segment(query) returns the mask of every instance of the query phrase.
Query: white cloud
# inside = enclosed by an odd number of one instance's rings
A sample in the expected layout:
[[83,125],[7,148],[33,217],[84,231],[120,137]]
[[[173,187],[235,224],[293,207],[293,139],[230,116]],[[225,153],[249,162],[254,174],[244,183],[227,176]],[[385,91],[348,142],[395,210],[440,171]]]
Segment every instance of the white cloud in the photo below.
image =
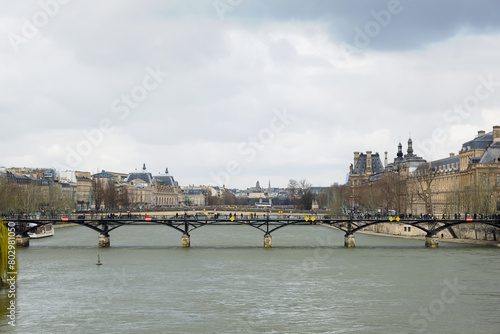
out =
[[[88,139],[83,132],[97,130],[102,120],[109,119],[114,129],[81,160],[76,168],[92,171],[99,169],[127,172],[146,164],[152,173],[163,172],[166,166],[181,184],[214,184],[211,172],[225,169],[228,161],[239,161],[242,172],[231,178],[231,186],[243,188],[254,185],[257,178],[263,183],[285,186],[290,178],[307,179],[314,184],[328,185],[334,182],[343,182],[355,151],[389,152],[389,161],[394,158],[399,140],[405,144],[411,132],[417,154],[435,158],[458,151],[463,141],[472,138],[480,128],[488,131],[497,124],[500,87],[460,124],[446,121],[447,111],[473,93],[480,79],[491,74],[500,79],[500,35],[462,34],[413,51],[391,52],[366,50],[360,55],[348,54],[326,25],[316,20],[283,21],[265,17],[256,25],[235,16],[221,22],[209,1],[186,5],[156,1],[140,2],[111,2],[97,6],[96,2],[72,2],[63,8],[39,34],[14,54],[4,34],[19,28],[19,19],[39,9],[34,2],[31,6],[9,5],[5,9],[0,27],[3,37],[0,41],[0,107],[3,127],[1,132],[0,163],[9,166],[47,166],[56,161],[65,162],[69,152]],[[147,68],[158,66],[169,75],[123,119],[111,109],[113,102],[142,83]],[[296,117],[250,160],[237,148],[267,128],[275,110],[285,108]],[[418,149],[440,129],[447,134],[447,141],[435,143],[431,153]],[[234,10],[244,11],[244,5]]]

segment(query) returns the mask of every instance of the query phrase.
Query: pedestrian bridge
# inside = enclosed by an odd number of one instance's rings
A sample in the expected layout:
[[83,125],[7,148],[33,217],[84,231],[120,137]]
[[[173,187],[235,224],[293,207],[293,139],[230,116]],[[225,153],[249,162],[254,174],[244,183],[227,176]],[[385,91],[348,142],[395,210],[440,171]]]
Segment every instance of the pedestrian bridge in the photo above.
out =
[[383,223],[406,224],[425,232],[425,247],[437,248],[439,243],[438,234],[443,231],[462,224],[483,224],[500,228],[500,218],[474,219],[465,216],[461,219],[402,219],[398,218],[380,219],[357,219],[346,216],[334,218],[324,215],[294,215],[252,214],[246,215],[242,214],[214,214],[210,216],[195,213],[191,215],[186,214],[171,216],[130,215],[87,216],[83,215],[63,217],[51,219],[31,219],[22,217],[7,219],[10,227],[14,223],[17,245],[23,247],[29,246],[29,238],[28,233],[40,226],[50,224],[72,223],[84,226],[99,233],[98,242],[98,247],[110,247],[110,233],[116,229],[128,226],[135,226],[158,225],[174,229],[182,235],[181,242],[181,247],[190,247],[190,235],[192,231],[202,228],[213,226],[247,225],[261,231],[264,236],[264,247],[268,248],[272,247],[272,233],[280,229],[291,226],[320,225],[335,228],[344,232],[344,246],[348,248],[355,248],[355,233],[371,226]]

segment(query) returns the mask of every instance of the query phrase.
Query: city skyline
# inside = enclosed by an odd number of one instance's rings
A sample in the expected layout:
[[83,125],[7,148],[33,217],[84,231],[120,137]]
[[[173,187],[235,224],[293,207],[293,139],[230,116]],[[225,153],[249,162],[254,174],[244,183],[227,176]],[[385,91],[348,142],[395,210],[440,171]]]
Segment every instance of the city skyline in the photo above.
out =
[[[414,163],[412,171],[421,163],[427,162],[439,164],[444,160],[446,160],[450,157],[442,157],[433,161],[425,159],[414,154],[412,138],[410,136],[404,146],[400,140],[398,146],[398,153],[393,157],[389,156],[386,150],[383,155],[380,152],[366,151],[353,152],[355,161],[360,155],[366,157],[365,153],[376,158],[380,165],[378,170],[372,172],[375,174],[383,173],[387,168],[392,171],[392,167],[402,156],[411,158]],[[173,180],[174,176],[169,171],[168,166],[161,171],[152,171],[147,168],[147,165],[144,161],[141,168],[134,168],[133,170],[127,171],[103,169],[94,171],[77,171],[78,172],[89,173],[93,177],[103,173],[108,173],[125,175],[134,175],[138,173],[142,173],[151,175],[151,177],[166,176]],[[19,175],[23,174],[22,170],[41,171],[48,169],[43,166],[10,166],[8,167],[0,165],[0,172],[4,172],[9,171]],[[226,188],[225,184],[196,184],[188,182],[182,183],[175,181],[179,187],[185,188],[196,187],[213,187]],[[498,126],[494,126],[492,131],[478,130],[476,134],[468,139],[472,140],[481,140],[484,135],[492,137]],[[327,186],[320,186],[306,182],[304,183],[314,188],[326,188],[332,186],[344,185],[349,183],[346,177],[346,183],[335,182]],[[262,187],[262,189],[267,189],[267,187],[274,189],[283,189],[287,188],[289,184],[285,185],[271,186],[271,180],[269,179],[267,185]],[[254,188],[252,181],[250,181],[251,184],[240,187],[226,187],[229,189],[237,189],[241,190]],[[64,172],[74,173],[75,171],[54,169],[55,173]],[[260,187],[260,179],[255,181],[256,187]],[[351,163],[350,170],[352,174],[352,168],[359,167]],[[297,182],[307,181],[307,179],[293,180]],[[450,152],[450,156],[455,156],[455,152]],[[465,142],[460,150],[461,152],[464,148]]]
[[355,3],[312,1],[211,1],[75,2],[44,0],[5,4],[0,27],[0,73],[2,128],[0,135],[0,167],[47,167],[96,172],[106,170],[128,173],[146,163],[148,170],[163,172],[166,166],[179,184],[214,185],[245,189],[257,181],[277,187],[286,187],[289,179],[305,179],[316,187],[345,182],[354,151],[388,152],[389,162],[396,156],[398,143],[412,138],[416,154],[429,161],[446,157],[451,152],[457,153],[462,143],[500,123],[500,22],[494,17],[500,6],[496,1],[483,1],[480,6],[468,1],[417,2],[405,1],[359,1]]

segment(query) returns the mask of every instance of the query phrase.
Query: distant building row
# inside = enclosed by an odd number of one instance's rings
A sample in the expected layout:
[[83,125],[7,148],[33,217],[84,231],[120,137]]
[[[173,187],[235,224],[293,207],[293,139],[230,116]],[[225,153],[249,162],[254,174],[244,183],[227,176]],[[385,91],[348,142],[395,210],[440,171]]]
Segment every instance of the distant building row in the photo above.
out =
[[[54,202],[60,202],[60,207],[74,208],[78,211],[96,210],[168,208],[169,207],[215,205],[222,204],[228,194],[237,199],[246,199],[250,202],[256,202],[265,206],[272,205],[273,198],[282,201],[286,194],[286,190],[272,187],[261,188],[258,181],[256,186],[245,190],[229,189],[214,186],[197,186],[191,185],[182,189],[166,169],[164,173],[154,175],[147,171],[145,163],[141,169],[127,174],[103,170],[94,174],[82,171],[57,171],[53,169],[41,168],[0,168],[0,175],[4,175],[7,182],[19,185],[24,190],[18,193],[20,197],[28,193],[28,187],[39,195],[35,201],[39,203],[29,208],[25,206],[20,211],[27,212],[44,212],[44,207],[54,207]],[[48,201],[49,194],[52,194],[52,201]]]
[[104,209],[111,203],[114,210],[122,207],[133,208],[144,208],[177,206],[183,202],[182,192],[179,186],[172,176],[168,174],[168,169],[165,173],[154,176],[146,170],[145,164],[142,171],[137,171],[127,174],[105,171],[100,172],[93,175],[89,172],[75,171],[56,171],[52,169],[14,168],[5,168],[1,171],[6,177],[9,182],[21,185],[36,185],[45,190],[58,193],[62,198],[69,199],[74,203],[77,210]]

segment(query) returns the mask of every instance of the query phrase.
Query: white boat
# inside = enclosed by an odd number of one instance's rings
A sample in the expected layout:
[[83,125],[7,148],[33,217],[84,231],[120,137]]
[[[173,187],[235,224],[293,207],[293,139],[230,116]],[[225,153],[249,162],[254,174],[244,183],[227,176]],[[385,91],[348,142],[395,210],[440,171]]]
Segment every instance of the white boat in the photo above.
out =
[[37,228],[30,232],[28,232],[30,239],[35,239],[53,236],[54,234],[54,228],[52,224],[45,224],[47,225],[42,225],[37,227]]

